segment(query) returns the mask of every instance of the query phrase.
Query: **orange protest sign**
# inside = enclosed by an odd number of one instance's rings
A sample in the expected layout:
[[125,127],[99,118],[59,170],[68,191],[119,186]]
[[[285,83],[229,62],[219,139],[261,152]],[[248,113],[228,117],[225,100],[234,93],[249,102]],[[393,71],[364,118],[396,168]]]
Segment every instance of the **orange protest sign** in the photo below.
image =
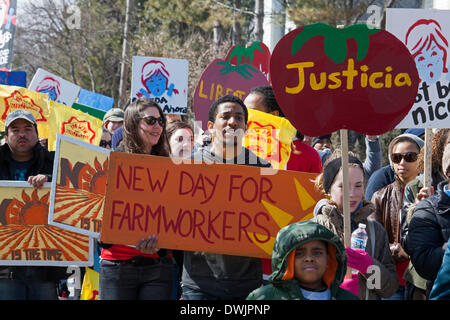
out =
[[226,254],[267,258],[271,257],[273,244],[280,228],[291,223],[312,218],[315,204],[323,196],[316,191],[312,182],[315,174],[289,171],[280,171],[270,170],[272,175],[261,175],[261,168],[238,165],[195,163],[180,163],[170,158],[112,152],[110,156],[110,162],[102,227],[100,238],[102,242],[135,245],[140,238],[153,234],[159,234],[158,247],[172,249],[212,252]]
[[93,242],[88,236],[82,235],[53,226],[47,224],[50,192],[50,183],[46,183],[43,188],[35,189],[25,182],[13,181],[0,181],[0,265],[31,265],[42,266],[46,265],[61,266],[77,265],[82,266],[93,265]]

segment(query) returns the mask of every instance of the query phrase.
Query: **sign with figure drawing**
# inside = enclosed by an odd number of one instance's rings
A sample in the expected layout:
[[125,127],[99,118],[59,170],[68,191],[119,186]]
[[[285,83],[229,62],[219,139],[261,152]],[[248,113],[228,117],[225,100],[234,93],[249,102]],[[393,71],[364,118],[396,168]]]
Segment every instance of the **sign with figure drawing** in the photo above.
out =
[[151,99],[158,103],[166,114],[187,114],[188,76],[188,60],[150,57],[134,56],[133,58],[131,92],[131,98],[137,98],[146,97]]
[[29,86],[29,89],[34,91],[48,94],[49,98],[54,101],[63,104],[70,107],[74,103],[78,96],[79,90],[80,92],[80,87],[66,80],[43,69],[38,68]]
[[396,128],[447,128],[450,121],[450,61],[448,56],[449,52],[450,28],[450,11],[442,10],[408,9],[387,9],[386,22],[386,29],[393,34],[406,45],[415,61],[420,80],[418,93],[413,106],[405,118],[398,124]]

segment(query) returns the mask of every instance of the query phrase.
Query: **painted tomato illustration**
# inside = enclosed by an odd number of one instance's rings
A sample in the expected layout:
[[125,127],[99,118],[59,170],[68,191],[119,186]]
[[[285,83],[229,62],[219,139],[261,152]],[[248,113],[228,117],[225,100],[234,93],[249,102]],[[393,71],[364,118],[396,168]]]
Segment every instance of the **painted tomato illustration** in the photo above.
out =
[[204,71],[200,79],[197,84],[193,100],[193,107],[196,121],[202,121],[202,130],[207,131],[208,115],[209,109],[214,101],[225,95],[234,95],[244,100],[252,88],[269,84],[264,74],[249,64],[243,64],[236,66],[232,65],[227,60],[215,59],[208,66]]
[[405,45],[393,35],[386,31],[361,25],[353,25],[342,30],[320,23],[298,28],[285,35],[278,43],[272,54],[270,69],[273,88],[278,102],[286,116],[295,127],[305,135],[316,136],[342,129],[350,129],[362,134],[377,135],[393,129],[406,115],[412,106],[416,97],[419,83],[418,73],[414,61]]

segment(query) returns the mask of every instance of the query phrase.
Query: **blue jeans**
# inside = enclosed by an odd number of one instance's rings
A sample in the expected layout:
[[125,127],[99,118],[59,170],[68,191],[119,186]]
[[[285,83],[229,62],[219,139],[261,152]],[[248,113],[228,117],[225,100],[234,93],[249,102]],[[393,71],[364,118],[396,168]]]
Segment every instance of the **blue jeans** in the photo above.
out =
[[0,300],[57,300],[57,282],[40,278],[39,267],[20,267],[15,270],[13,278],[9,279],[0,279]]
[[191,288],[186,286],[182,285],[182,296],[183,300],[245,300],[247,296],[243,297],[233,298],[224,298],[206,293],[200,290]]
[[406,300],[406,297],[405,286],[399,286],[396,292],[389,298],[382,298],[382,300]]
[[158,263],[151,265],[136,265],[129,263],[119,263],[109,260],[101,260],[100,265],[100,273],[99,288],[100,300],[167,300],[171,299],[172,295],[174,277],[173,264],[172,259],[168,258],[161,258]]

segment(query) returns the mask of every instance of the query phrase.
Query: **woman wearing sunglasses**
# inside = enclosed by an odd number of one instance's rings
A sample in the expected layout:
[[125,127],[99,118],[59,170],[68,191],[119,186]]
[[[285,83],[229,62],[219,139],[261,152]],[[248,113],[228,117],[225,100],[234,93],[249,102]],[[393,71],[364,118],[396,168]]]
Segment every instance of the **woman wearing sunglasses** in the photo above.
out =
[[401,233],[402,227],[406,222],[406,217],[401,214],[403,197],[405,186],[419,174],[417,158],[424,143],[423,140],[412,134],[402,134],[392,140],[388,148],[389,154],[389,158],[395,174],[395,181],[385,187],[374,193],[371,200],[375,205],[376,210],[370,217],[381,223],[385,228],[387,232],[392,256],[396,265],[397,274],[400,282],[399,290],[389,299],[396,300],[404,300],[405,294],[405,281],[403,278],[404,273],[409,263],[409,257],[400,244],[402,236]]
[[[99,287],[101,300],[133,300],[170,299],[172,294],[174,265],[171,253],[163,249],[159,250],[156,246],[158,240],[157,236],[153,235],[138,242],[135,247],[100,243],[102,248],[100,268],[100,276]],[[170,148],[167,141],[166,130],[166,121],[162,110],[158,104],[147,98],[141,98],[129,105],[125,112],[124,117],[123,139],[116,151],[131,153],[154,155],[168,157],[170,153]]]

